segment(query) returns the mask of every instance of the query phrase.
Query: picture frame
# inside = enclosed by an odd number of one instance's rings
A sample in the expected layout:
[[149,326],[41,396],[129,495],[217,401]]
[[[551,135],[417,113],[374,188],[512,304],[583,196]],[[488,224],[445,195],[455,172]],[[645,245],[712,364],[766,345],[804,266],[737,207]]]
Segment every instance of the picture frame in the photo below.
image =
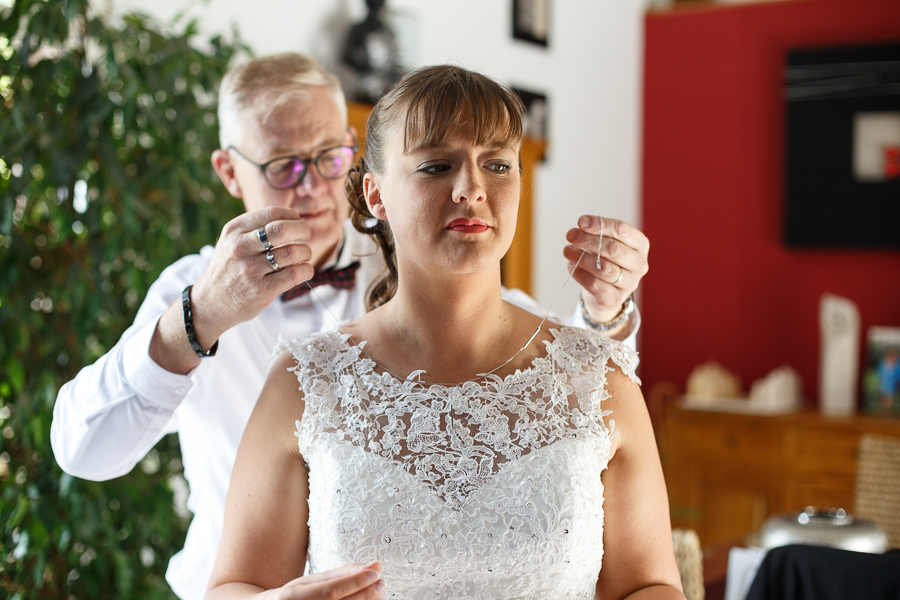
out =
[[550,13],[550,0],[513,0],[512,11],[512,24],[513,38],[546,48],[548,44],[548,37]]
[[871,327],[867,334],[866,360],[863,372],[862,385],[862,412],[875,416],[887,416],[900,417],[900,327]]
[[516,87],[512,87],[511,90],[518,95],[525,107],[526,113],[523,123],[523,128],[525,137],[543,141],[549,139],[548,130],[548,99],[545,93]]
[[790,248],[900,248],[900,135],[900,88],[890,82],[900,76],[900,40],[868,45],[795,49],[786,54],[784,72],[785,124],[785,155],[784,242]]

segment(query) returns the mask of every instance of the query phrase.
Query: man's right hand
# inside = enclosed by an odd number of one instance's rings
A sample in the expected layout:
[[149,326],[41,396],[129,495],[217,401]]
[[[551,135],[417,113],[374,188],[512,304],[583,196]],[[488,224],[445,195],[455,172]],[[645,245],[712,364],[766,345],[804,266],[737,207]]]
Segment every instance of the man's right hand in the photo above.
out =
[[[254,318],[280,294],[313,277],[314,269],[310,262],[311,250],[304,242],[310,239],[310,227],[294,210],[280,207],[271,207],[241,215],[226,224],[218,241],[212,260],[191,291],[194,315],[194,326],[201,344],[206,349],[223,333],[238,324]],[[267,259],[267,255],[258,233],[259,228],[263,228],[272,248],[271,253],[280,270],[276,271]]]
[[[279,295],[313,276],[315,268],[310,264],[311,250],[304,242],[310,238],[310,227],[294,210],[280,207],[270,207],[241,215],[226,224],[217,243],[212,260],[191,291],[192,318],[197,339],[203,349],[209,349],[223,333],[238,324],[254,318]],[[186,373],[196,367],[200,360],[189,345],[185,331],[180,299],[172,304],[160,319],[150,347],[150,357],[169,372]],[[270,252],[279,270],[275,269],[270,263],[258,232],[262,226],[272,248]]]

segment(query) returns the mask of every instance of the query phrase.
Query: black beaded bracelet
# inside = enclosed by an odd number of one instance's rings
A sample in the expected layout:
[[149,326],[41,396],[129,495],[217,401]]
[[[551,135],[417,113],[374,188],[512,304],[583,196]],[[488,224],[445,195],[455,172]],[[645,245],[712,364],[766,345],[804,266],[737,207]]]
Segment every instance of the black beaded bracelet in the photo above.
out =
[[192,320],[192,310],[190,292],[193,286],[189,285],[182,291],[182,305],[185,329],[190,345],[199,358],[203,358],[212,357],[216,355],[218,344],[218,339],[208,351],[204,351],[197,339]]

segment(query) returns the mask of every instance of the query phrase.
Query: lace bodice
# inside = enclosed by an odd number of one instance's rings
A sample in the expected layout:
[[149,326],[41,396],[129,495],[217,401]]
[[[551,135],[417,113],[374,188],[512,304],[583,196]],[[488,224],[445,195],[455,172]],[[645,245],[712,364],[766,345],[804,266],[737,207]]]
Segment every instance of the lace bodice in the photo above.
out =
[[295,369],[305,401],[304,417],[297,424],[298,444],[309,470],[309,562],[313,573],[351,563],[382,562],[388,597],[421,600],[452,598],[592,598],[603,555],[603,486],[600,473],[607,467],[615,424],[600,405],[607,397],[606,374],[614,362],[633,379],[636,357],[630,349],[597,334],[574,328],[552,329],[554,340],[545,343],[547,354],[515,374],[452,386],[422,384],[418,371],[403,382],[380,369],[348,336],[335,331],[310,335],[287,344],[297,362]]

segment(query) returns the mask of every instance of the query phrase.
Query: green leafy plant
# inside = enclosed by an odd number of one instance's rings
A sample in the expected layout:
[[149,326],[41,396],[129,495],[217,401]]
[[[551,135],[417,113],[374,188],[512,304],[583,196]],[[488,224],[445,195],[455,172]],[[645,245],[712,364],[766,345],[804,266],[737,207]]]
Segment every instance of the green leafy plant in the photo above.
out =
[[188,520],[173,510],[173,494],[182,472],[177,441],[169,435],[131,474],[102,484],[64,475],[53,458],[48,435],[58,387],[111,348],[130,323],[145,292],[167,264],[214,241],[223,224],[241,211],[241,205],[224,191],[211,168],[208,155],[218,146],[215,107],[217,85],[235,54],[249,51],[236,36],[199,41],[194,22],[164,28],[143,15],[131,14],[115,20],[101,18],[84,0],[19,0],[0,12],[0,361],[0,596],[18,598],[172,598],[163,576],[169,558],[182,546]]

